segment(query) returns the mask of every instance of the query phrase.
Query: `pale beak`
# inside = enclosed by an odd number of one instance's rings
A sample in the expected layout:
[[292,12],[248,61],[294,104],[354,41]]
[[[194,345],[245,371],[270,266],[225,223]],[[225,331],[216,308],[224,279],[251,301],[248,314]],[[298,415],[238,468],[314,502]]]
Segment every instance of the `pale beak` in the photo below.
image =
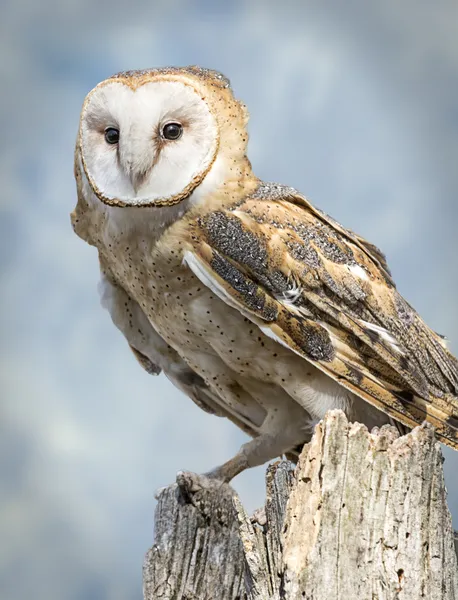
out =
[[137,170],[135,171],[130,170],[129,173],[129,177],[136,195],[145,181],[146,178],[149,172],[149,170],[144,172],[138,172]]
[[138,194],[151,172],[157,159],[157,156],[154,148],[152,148],[150,143],[139,146],[139,143],[134,149],[125,144],[120,146],[120,163],[130,180],[135,193]]

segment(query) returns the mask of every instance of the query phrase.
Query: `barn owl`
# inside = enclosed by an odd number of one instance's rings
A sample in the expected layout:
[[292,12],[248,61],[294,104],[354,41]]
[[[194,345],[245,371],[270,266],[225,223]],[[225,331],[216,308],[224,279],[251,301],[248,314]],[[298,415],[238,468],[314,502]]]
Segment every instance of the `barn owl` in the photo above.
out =
[[349,417],[374,427],[393,420],[410,428],[428,419],[435,427],[440,441],[458,448],[458,361],[449,353],[443,339],[430,329],[396,289],[382,252],[310,204],[302,194],[292,188],[258,180],[246,155],[248,114],[245,106],[234,97],[228,79],[212,70],[191,67],[122,72],[102,82],[89,93],[83,104],[74,161],[78,201],[71,220],[76,234],[97,248],[101,270],[101,299],[141,365],[151,374],[163,373],[204,410],[228,418],[252,437],[232,459],[207,474],[209,479],[226,482],[245,469],[294,450],[309,439],[314,425],[332,408],[342,409]]

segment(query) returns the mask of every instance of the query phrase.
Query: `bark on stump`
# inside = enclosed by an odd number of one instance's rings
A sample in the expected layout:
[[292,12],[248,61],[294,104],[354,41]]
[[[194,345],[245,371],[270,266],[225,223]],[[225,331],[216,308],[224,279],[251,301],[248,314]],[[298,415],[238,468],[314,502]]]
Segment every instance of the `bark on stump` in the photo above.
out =
[[248,517],[238,498],[229,486],[188,495],[173,485],[160,494],[155,519],[155,543],[146,556],[144,567],[144,600],[354,600],[458,600],[458,573],[451,519],[447,506],[440,447],[430,426],[425,425],[400,438],[394,428],[386,427],[370,433],[360,423],[349,424],[342,411],[331,411],[317,427],[311,443],[304,448],[294,472],[289,462],[282,461],[268,467],[265,518],[261,525]]

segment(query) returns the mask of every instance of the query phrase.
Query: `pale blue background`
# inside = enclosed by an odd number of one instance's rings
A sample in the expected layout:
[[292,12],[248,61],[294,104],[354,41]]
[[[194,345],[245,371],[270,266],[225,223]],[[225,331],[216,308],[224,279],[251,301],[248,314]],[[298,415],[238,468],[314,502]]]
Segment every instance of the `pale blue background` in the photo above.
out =
[[[1,294],[0,549],[0,599],[5,600],[140,600],[142,556],[152,541],[154,489],[172,481],[178,469],[206,470],[232,455],[245,438],[233,425],[203,413],[161,377],[154,379],[138,368],[125,343],[97,302],[98,265],[95,251],[72,234],[68,215],[75,203],[72,156],[80,108],[86,93],[99,81],[119,70],[152,66],[198,64],[219,69],[230,77],[237,96],[247,103],[251,113],[249,153],[258,176],[296,186],[329,214],[384,248],[400,289],[432,327],[451,338],[453,350],[458,351],[457,293],[458,87],[458,4],[453,0],[378,0],[187,2],[183,1],[3,0],[0,4],[0,208]],[[263,502],[262,469],[239,477],[235,484],[250,510]],[[457,456],[448,451],[446,465],[451,508],[458,519]]]

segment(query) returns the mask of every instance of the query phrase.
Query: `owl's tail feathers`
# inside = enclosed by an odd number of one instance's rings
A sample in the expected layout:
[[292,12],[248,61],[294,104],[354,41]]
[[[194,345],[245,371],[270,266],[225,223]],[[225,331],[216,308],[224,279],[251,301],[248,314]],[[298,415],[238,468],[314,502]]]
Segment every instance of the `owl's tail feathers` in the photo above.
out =
[[437,438],[443,443],[458,451],[458,397],[451,394],[443,394],[425,399],[409,393],[406,394],[398,392],[396,395],[405,408],[406,412],[409,412],[417,423],[426,420],[434,426]]

